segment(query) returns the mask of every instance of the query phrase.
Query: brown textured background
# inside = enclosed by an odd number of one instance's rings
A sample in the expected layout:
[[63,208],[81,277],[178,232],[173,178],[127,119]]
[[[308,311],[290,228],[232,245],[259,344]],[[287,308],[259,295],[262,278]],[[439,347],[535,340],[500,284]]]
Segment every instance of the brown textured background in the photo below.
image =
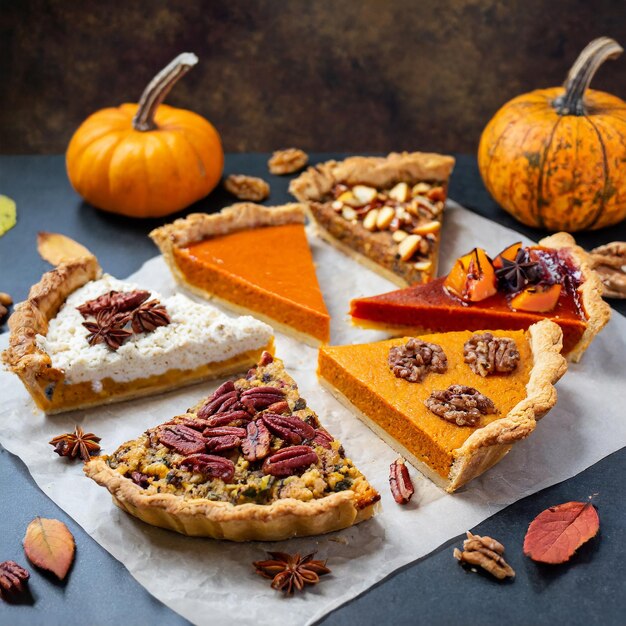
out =
[[[226,151],[266,151],[292,145],[316,151],[381,151],[404,148],[474,153],[482,127],[499,106],[508,99],[530,89],[560,84],[578,52],[595,36],[609,35],[626,45],[626,2],[622,0],[393,0],[263,0],[259,1],[215,0],[205,2],[145,0],[125,1],[2,0],[0,18],[0,153],[63,153],[73,131],[88,114],[103,107],[136,100],[151,76],[179,52],[194,51],[201,62],[173,91],[167,102],[197,111],[212,121],[221,133]],[[626,57],[602,67],[593,85],[626,98]]]

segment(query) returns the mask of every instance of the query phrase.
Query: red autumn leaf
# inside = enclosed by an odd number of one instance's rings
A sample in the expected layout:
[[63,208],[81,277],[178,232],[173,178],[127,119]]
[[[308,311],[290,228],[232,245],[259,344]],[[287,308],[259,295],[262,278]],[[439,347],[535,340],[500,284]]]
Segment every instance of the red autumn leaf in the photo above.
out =
[[541,513],[531,522],[524,540],[524,554],[535,561],[552,564],[559,564],[568,561],[579,547],[597,534],[599,530],[599,519],[596,509],[591,503],[575,502],[569,502],[554,507],[550,507]]
[[59,520],[36,517],[27,528],[23,543],[26,555],[33,564],[54,573],[60,580],[64,579],[74,559],[75,545],[73,536],[65,524]]

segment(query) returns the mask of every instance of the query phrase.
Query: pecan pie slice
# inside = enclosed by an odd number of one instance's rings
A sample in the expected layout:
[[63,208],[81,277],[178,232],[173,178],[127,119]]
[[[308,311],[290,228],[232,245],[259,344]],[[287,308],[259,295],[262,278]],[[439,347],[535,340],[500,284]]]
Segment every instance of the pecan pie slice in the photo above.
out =
[[224,383],[211,395],[186,413],[147,431],[135,440],[124,443],[111,455],[94,458],[85,465],[85,473],[110,491],[116,504],[124,510],[148,523],[189,535],[234,540],[280,540],[288,537],[321,534],[350,526],[372,517],[379,495],[346,455],[342,445],[321,426],[317,416],[299,394],[296,383],[286,372],[281,361],[266,352],[245,377]]
[[341,162],[331,161],[312,167],[291,182],[290,191],[299,201],[306,202],[321,237],[348,255],[400,286],[429,282],[436,274],[441,224],[449,177],[454,164],[454,158],[442,155],[415,152],[411,153],[393,153],[385,157],[350,157]]
[[394,339],[361,345],[325,346],[319,352],[318,373],[323,383],[373,430],[435,483],[450,491],[456,490],[499,461],[515,442],[525,438],[534,430],[536,423],[556,402],[556,393],[553,386],[566,370],[566,361],[560,354],[563,336],[560,327],[550,320],[543,320],[523,330],[481,332],[476,334],[466,331],[426,335],[419,338]]
[[39,283],[33,286],[26,301],[18,305],[9,321],[10,334],[9,347],[3,354],[4,361],[20,378],[39,408],[50,414],[148,395],[200,381],[244,371],[256,362],[264,350],[271,350],[273,345],[272,329],[251,317],[229,318],[212,306],[199,304],[180,294],[166,298],[104,274],[94,256],[90,255],[66,260],[44,275]]
[[238,203],[215,214],[193,214],[152,231],[150,235],[161,251],[175,278],[186,287],[202,297],[212,299],[237,312],[248,312],[278,329],[313,345],[330,341],[330,318],[318,283],[313,260],[305,232],[305,208],[295,203],[272,207],[267,207],[251,203]]

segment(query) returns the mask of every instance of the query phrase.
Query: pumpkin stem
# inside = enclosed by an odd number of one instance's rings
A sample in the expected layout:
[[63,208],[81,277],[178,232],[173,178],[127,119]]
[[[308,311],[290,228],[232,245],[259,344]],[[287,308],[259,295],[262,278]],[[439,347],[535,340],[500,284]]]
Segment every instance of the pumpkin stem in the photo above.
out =
[[182,53],[174,59],[154,77],[142,93],[137,110],[132,122],[133,129],[140,131],[149,131],[157,128],[154,118],[157,109],[173,87],[199,60],[194,53]]
[[606,37],[600,37],[589,43],[581,53],[570,70],[564,85],[565,93],[557,98],[552,102],[559,115],[585,115],[584,95],[597,70],[607,60],[616,58],[623,52],[623,48],[613,39]]

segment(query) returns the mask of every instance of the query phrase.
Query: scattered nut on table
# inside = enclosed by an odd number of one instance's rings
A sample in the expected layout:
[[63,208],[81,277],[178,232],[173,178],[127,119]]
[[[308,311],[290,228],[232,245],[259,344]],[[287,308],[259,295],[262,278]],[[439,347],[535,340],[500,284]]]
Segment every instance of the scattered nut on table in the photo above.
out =
[[239,199],[259,202],[267,198],[270,193],[270,187],[268,183],[261,178],[244,175],[229,175],[224,182],[224,186],[227,191]]

